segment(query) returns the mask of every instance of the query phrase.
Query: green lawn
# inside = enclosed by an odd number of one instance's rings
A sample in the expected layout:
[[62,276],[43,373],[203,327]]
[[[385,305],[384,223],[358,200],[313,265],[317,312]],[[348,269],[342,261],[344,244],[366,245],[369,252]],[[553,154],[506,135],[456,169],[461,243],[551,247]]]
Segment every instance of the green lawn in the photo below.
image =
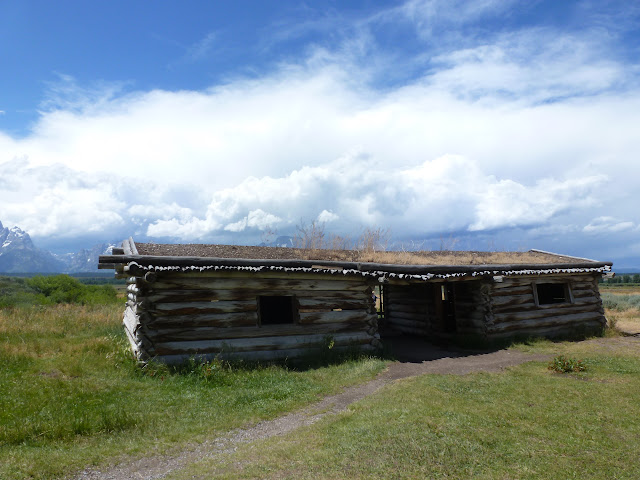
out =
[[139,456],[179,448],[187,442],[195,442],[245,424],[274,417],[335,392],[344,386],[368,380],[384,367],[384,361],[369,359],[347,361],[341,364],[298,372],[281,366],[254,367],[213,363],[205,367],[191,366],[178,373],[161,367],[140,370],[132,359],[121,326],[122,305],[59,305],[0,308],[0,479],[57,478],[90,465],[103,465],[115,461],[120,455]]
[[576,479],[640,479],[640,344],[611,349],[603,338],[604,346],[593,342],[565,343],[543,342],[515,347],[530,351],[560,354],[583,360],[587,366],[586,373],[560,374],[549,371],[546,363],[528,363],[496,374],[482,373],[462,376],[444,375],[427,375],[391,384],[377,394],[355,404],[346,412],[285,436],[240,447],[233,455],[213,460],[204,460],[168,477],[172,479],[202,478],[353,479],[383,478]]
[[[545,340],[510,348],[582,360],[588,369],[582,373],[560,374],[549,371],[546,363],[528,363],[501,373],[458,376],[428,375],[400,381],[355,404],[345,412],[280,437],[238,446],[238,450],[230,455],[202,461],[172,474],[171,478],[459,478],[501,479],[576,478],[640,478],[640,341],[613,337],[593,341],[553,343]],[[219,361],[204,366],[190,365],[177,372],[158,366],[141,369],[133,361],[120,324],[123,307],[107,289],[82,288],[62,277],[51,282],[16,282],[0,278],[0,341],[0,479],[38,479],[61,478],[88,467],[173,451],[241,426],[276,417],[308,404],[343,387],[368,380],[384,368],[385,362],[374,359],[359,359],[303,371],[277,366],[230,365]],[[634,298],[607,298],[611,311],[621,321],[638,322],[638,310]],[[73,300],[86,305],[55,304],[73,292]]]

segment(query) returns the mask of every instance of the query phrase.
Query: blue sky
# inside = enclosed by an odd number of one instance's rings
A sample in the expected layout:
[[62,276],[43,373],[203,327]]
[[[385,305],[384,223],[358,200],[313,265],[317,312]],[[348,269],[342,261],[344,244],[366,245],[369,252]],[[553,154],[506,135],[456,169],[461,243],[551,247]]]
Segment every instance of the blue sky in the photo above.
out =
[[365,227],[388,227],[398,247],[439,248],[442,243],[473,249],[542,249],[615,261],[619,266],[640,267],[639,159],[640,135],[640,5],[634,2],[476,1],[437,0],[334,2],[145,2],[0,1],[0,220],[7,226],[18,225],[30,232],[37,245],[63,252],[132,235],[141,240],[258,244],[268,231],[291,235],[300,222],[322,221],[327,231],[355,238]]

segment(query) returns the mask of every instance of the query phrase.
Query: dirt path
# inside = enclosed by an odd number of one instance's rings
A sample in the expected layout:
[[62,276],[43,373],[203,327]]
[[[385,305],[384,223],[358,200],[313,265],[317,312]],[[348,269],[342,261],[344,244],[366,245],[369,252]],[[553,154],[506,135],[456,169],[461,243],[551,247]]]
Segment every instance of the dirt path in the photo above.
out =
[[336,414],[347,409],[349,405],[374,393],[382,387],[394,381],[428,373],[460,375],[478,371],[493,372],[529,361],[543,361],[549,359],[549,355],[536,355],[513,351],[500,350],[488,353],[473,353],[430,347],[425,356],[424,342],[412,343],[402,343],[403,360],[392,363],[389,368],[367,383],[347,388],[341,393],[327,397],[299,411],[268,421],[261,422],[253,426],[234,430],[225,435],[205,442],[172,456],[155,456],[121,464],[104,471],[86,470],[75,476],[74,480],[147,480],[163,478],[169,473],[184,467],[189,464],[206,457],[213,457],[231,453],[241,444],[285,434],[303,426],[311,425],[326,416]]

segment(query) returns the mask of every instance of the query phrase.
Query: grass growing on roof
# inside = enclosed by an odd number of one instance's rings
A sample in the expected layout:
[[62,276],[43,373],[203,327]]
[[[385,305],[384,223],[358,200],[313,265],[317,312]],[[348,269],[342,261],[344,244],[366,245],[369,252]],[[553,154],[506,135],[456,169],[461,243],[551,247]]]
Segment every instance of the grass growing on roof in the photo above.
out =
[[140,370],[131,357],[121,326],[122,305],[58,305],[0,308],[0,478],[23,479],[42,479],[57,478],[90,465],[102,464],[123,454],[137,456],[162,452],[247,423],[273,417],[315,400],[320,396],[336,392],[340,387],[369,379],[385,365],[379,360],[361,359],[307,371],[293,371],[281,366],[246,367],[218,362],[209,363],[210,372],[197,365],[177,371],[159,365]]

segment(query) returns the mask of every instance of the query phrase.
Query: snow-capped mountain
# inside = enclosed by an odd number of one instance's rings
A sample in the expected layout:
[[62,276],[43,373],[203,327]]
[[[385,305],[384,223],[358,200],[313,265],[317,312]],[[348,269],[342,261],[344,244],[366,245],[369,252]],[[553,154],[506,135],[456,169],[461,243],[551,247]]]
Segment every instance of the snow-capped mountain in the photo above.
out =
[[78,252],[65,254],[55,256],[65,264],[65,272],[73,273],[82,272],[92,272],[97,271],[98,259],[99,255],[110,255],[114,246],[113,244],[99,244],[101,245],[96,245],[90,249],[82,249]]
[[0,272],[12,273],[47,272],[61,272],[64,268],[64,264],[48,251],[39,249],[35,247],[28,233],[16,226],[12,228],[3,227],[0,221]]
[[114,245],[107,244],[97,245],[89,249],[83,249],[78,252],[60,255],[56,255],[46,250],[36,248],[28,233],[16,226],[12,228],[3,227],[0,221],[0,273],[62,273],[97,272],[98,256],[111,253]]

